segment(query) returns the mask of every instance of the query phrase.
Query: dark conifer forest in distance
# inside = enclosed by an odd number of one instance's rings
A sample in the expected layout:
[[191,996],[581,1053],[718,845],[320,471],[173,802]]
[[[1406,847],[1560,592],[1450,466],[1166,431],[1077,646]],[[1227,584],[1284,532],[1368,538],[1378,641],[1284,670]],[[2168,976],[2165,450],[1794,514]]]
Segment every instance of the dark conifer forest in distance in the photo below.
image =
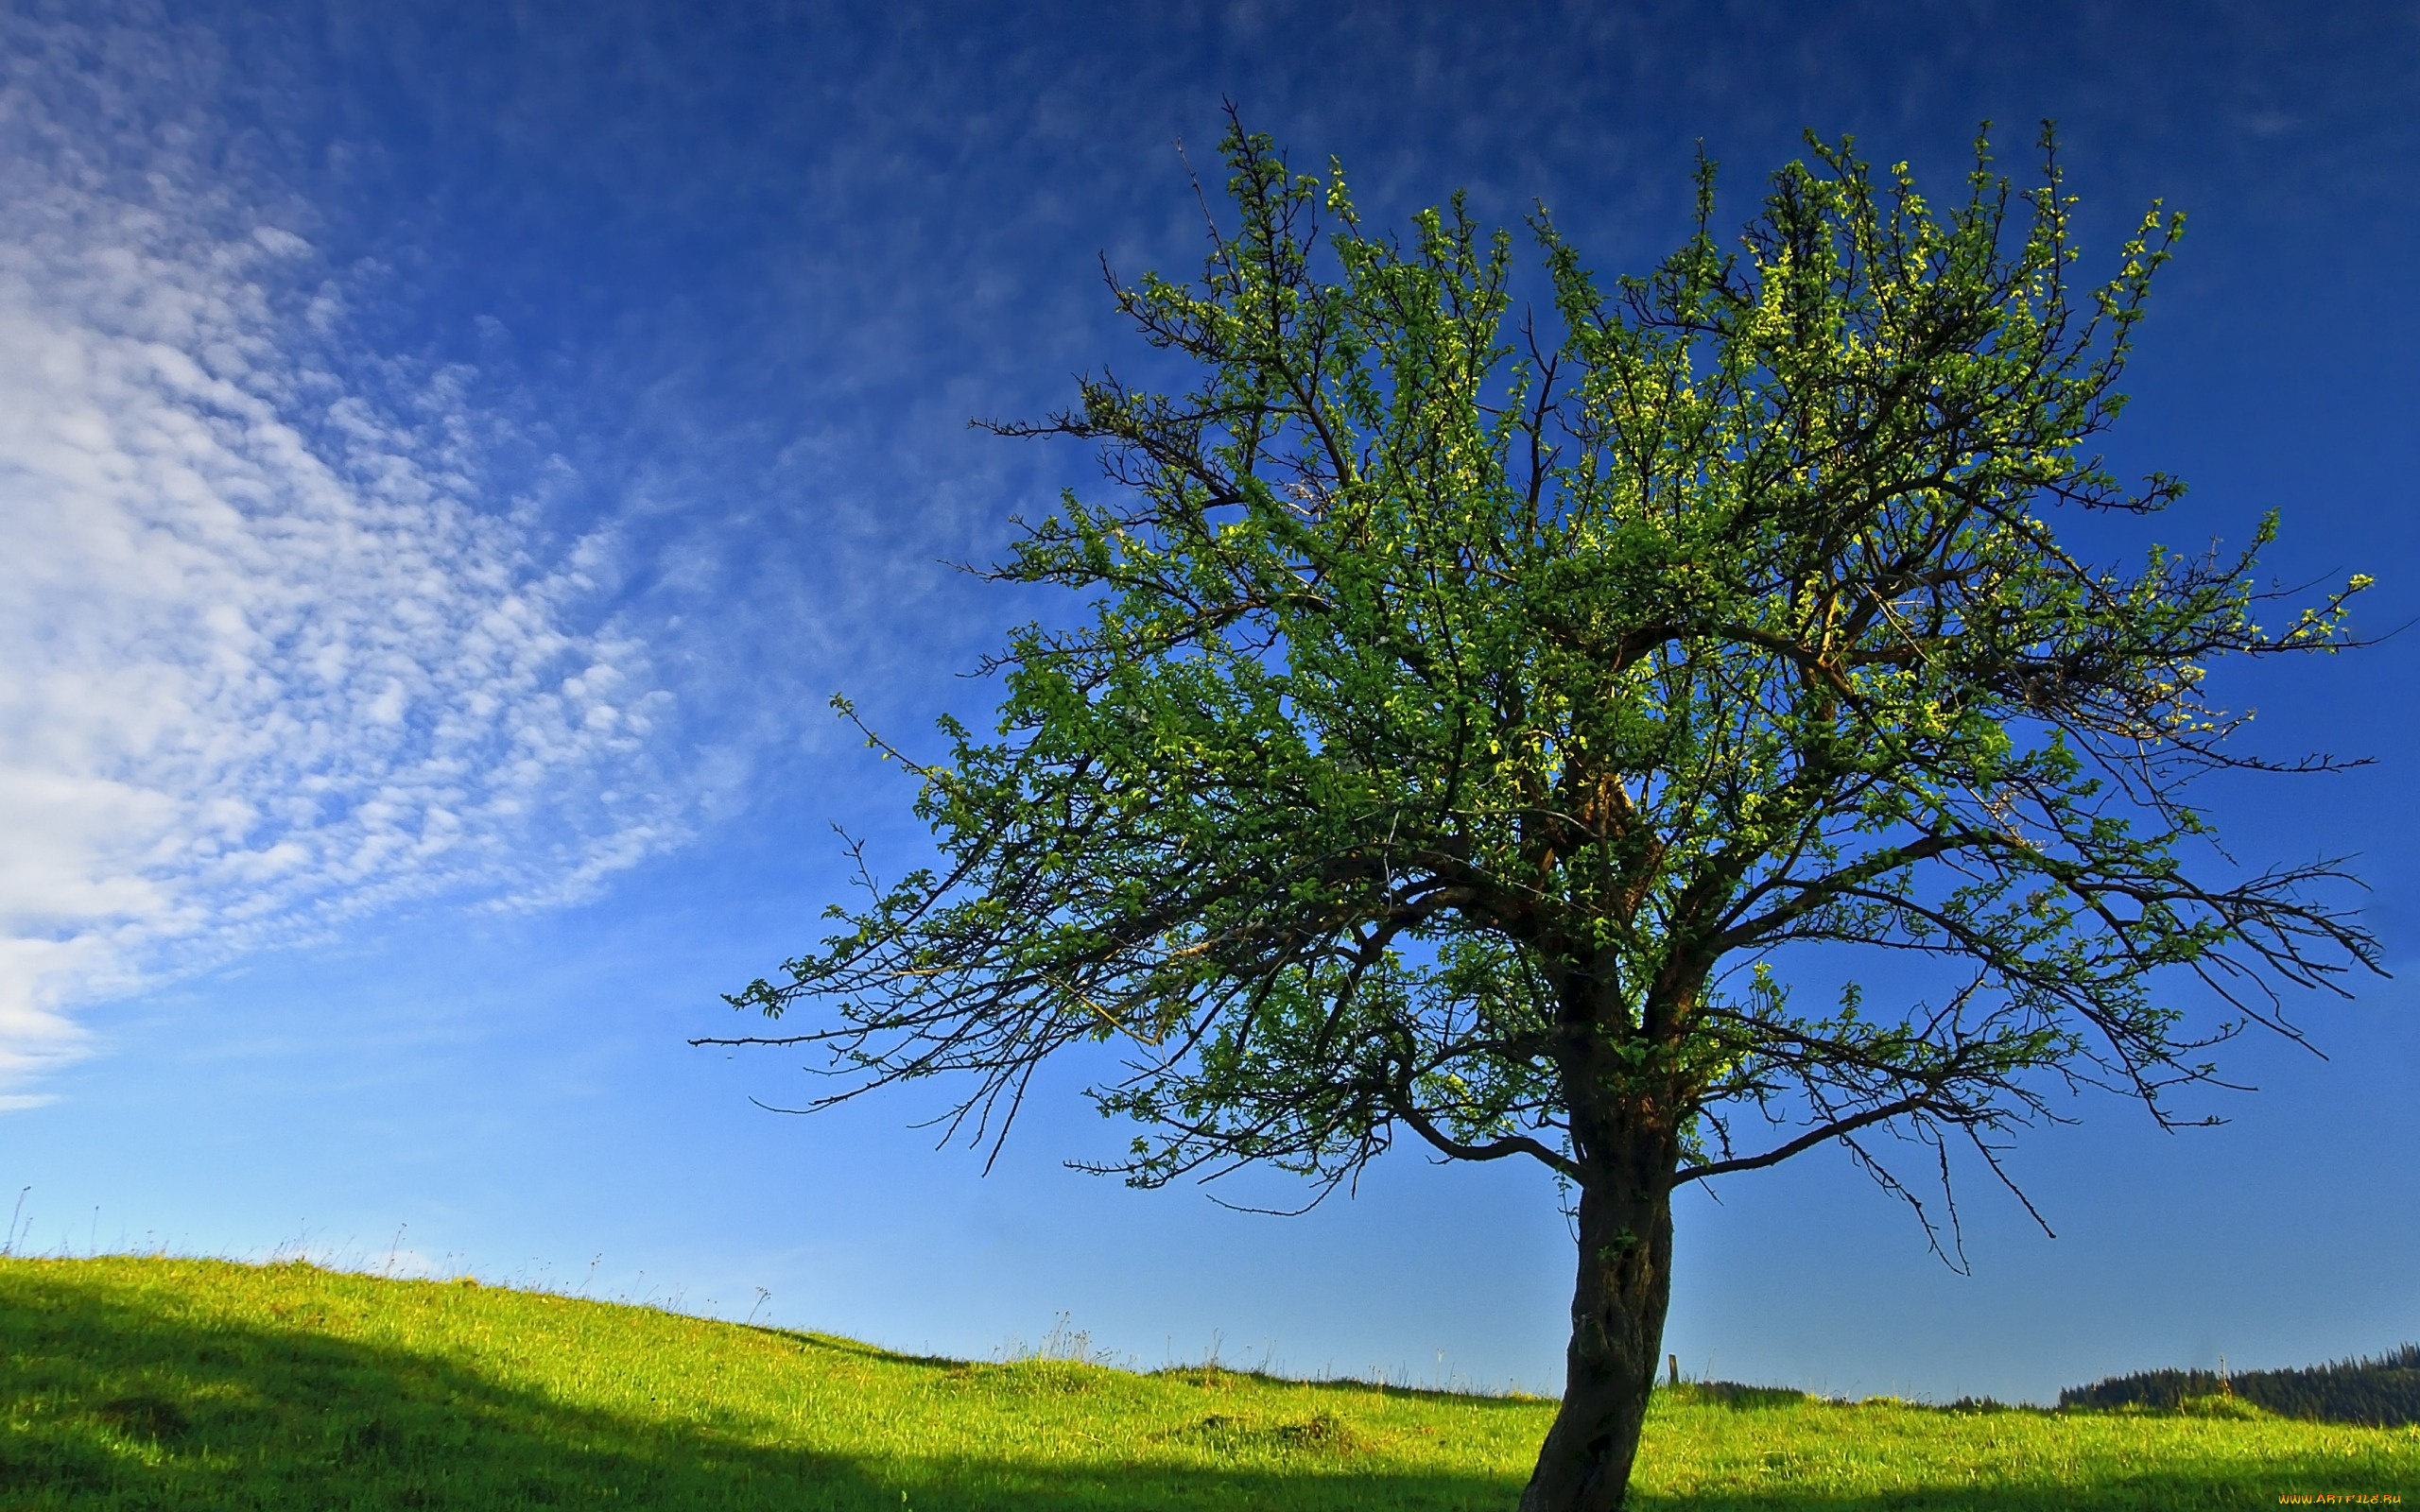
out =
[[2362,1357],[2315,1366],[2234,1373],[2223,1378],[2215,1371],[2162,1369],[2112,1378],[2061,1392],[2060,1407],[2109,1408],[2132,1405],[2171,1411],[2190,1399],[2229,1394],[2273,1414],[2311,1420],[2380,1426],[2420,1424],[2420,1345],[2409,1344],[2375,1358]]

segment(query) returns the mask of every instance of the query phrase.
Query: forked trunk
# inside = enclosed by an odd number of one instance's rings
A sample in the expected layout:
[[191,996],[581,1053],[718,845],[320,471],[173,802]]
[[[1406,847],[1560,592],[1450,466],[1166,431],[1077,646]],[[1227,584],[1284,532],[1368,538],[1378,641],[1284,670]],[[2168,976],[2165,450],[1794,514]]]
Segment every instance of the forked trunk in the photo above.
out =
[[1651,1168],[1621,1180],[1603,1179],[1582,1187],[1578,1212],[1579,1261],[1564,1400],[1520,1504],[1522,1512],[1614,1512],[1622,1507],[1652,1386],[1669,1297],[1672,1229],[1668,1188]]

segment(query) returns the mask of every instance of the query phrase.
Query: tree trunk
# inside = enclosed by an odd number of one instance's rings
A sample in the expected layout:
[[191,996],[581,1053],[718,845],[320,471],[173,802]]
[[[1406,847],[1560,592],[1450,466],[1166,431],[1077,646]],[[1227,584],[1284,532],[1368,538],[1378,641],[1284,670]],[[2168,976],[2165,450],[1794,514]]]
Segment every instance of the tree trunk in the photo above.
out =
[[1604,1175],[1582,1187],[1578,1217],[1579,1260],[1564,1398],[1520,1504],[1521,1512],[1616,1512],[1622,1507],[1653,1382],[1669,1298],[1671,1235],[1668,1163],[1650,1160],[1617,1176]]

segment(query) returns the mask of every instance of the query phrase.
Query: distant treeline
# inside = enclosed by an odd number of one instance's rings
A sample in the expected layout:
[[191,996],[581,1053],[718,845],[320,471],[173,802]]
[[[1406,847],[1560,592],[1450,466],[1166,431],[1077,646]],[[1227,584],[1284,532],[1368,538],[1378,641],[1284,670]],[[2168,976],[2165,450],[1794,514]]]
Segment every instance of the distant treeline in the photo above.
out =
[[2173,1410],[2188,1399],[2231,1394],[2239,1400],[2279,1416],[2320,1421],[2391,1426],[2420,1423],[2420,1345],[2408,1345],[2377,1358],[2359,1358],[2311,1367],[2232,1373],[2224,1379],[2213,1371],[2162,1369],[2109,1379],[2061,1392],[2060,1407],[2108,1408],[2130,1406]]

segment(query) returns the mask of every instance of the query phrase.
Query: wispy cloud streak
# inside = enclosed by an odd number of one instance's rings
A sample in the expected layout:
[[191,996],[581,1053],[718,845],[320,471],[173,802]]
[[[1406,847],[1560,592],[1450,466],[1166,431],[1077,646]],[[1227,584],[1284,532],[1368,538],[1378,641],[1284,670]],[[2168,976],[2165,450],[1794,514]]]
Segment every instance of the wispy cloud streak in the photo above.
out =
[[412,898],[451,895],[507,904],[566,898],[679,835],[684,811],[664,765],[671,711],[642,645],[601,614],[614,544],[609,529],[543,553],[524,518],[490,496],[483,420],[464,370],[420,371],[347,353],[344,299],[311,245],[199,162],[182,132],[111,108],[109,76],[87,80],[90,110],[63,111],[25,51],[0,91],[0,1107],[22,1102],[41,1068],[78,1050],[75,1004]]

